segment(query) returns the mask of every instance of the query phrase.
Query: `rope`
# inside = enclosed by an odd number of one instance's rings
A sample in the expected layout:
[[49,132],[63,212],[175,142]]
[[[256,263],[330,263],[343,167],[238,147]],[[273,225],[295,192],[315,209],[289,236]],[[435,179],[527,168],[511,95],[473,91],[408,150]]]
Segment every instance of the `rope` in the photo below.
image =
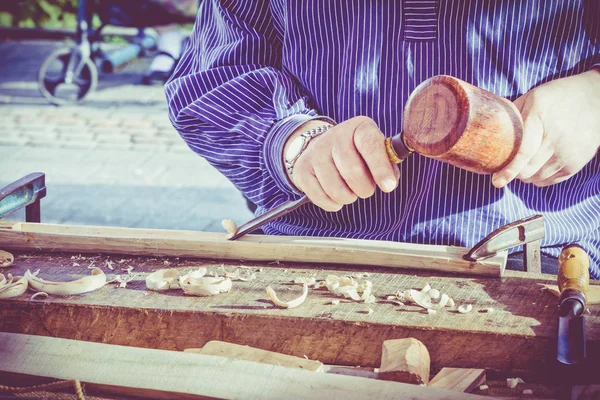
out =
[[78,400],[85,400],[83,390],[80,381],[76,380],[68,380],[64,381],[61,381],[38,385],[33,386],[19,387],[8,386],[0,385],[0,392],[23,393],[38,391],[49,391],[67,388],[73,388]]

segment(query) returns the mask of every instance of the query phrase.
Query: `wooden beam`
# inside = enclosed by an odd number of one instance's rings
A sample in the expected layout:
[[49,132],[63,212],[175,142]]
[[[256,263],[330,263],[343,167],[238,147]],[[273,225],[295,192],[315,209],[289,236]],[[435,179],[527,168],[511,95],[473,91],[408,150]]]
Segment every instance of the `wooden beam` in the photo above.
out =
[[475,262],[466,261],[462,257],[469,250],[461,247],[424,245],[379,241],[333,238],[299,237],[248,235],[236,241],[225,240],[225,234],[185,231],[99,227],[68,226],[47,224],[16,223],[11,230],[0,230],[0,241],[6,249],[26,250],[30,249],[84,253],[98,253],[167,256],[212,258],[236,260],[310,262],[420,269],[475,275],[502,276],[506,262],[506,252],[488,259]]
[[210,341],[201,348],[193,348],[185,349],[184,352],[224,357],[275,365],[291,368],[298,368],[315,372],[321,372],[325,369],[322,362],[265,350],[237,344],[218,341]]
[[96,384],[200,395],[209,397],[238,399],[245,398],[327,399],[352,397],[357,398],[390,399],[397,398],[400,392],[405,399],[481,399],[478,396],[432,388],[339,375],[331,375],[240,360],[234,360],[221,357],[151,349],[146,349],[0,332],[0,371],[18,373],[62,379],[75,379]]
[[[288,283],[296,278],[310,276],[323,280],[329,274],[351,276],[362,271],[330,265],[302,265],[235,262],[196,259],[93,255],[74,256],[62,253],[17,252],[10,273],[16,276],[39,269],[41,278],[55,281],[76,279],[89,274],[87,266],[91,264],[102,267],[108,275],[124,273],[121,269],[132,265],[134,278],[125,288],[115,288],[113,284],[85,295],[64,297],[52,296],[42,301],[29,301],[30,293],[1,303],[0,311],[0,331],[31,334],[131,346],[181,351],[186,348],[200,348],[213,339],[321,361],[325,364],[370,367],[380,367],[383,340],[414,337],[426,345],[430,355],[432,368],[438,370],[443,367],[482,368],[505,371],[525,379],[534,376],[539,379],[551,372],[551,368],[539,368],[555,361],[558,310],[556,298],[541,289],[542,285],[555,282],[556,276],[507,271],[502,279],[495,279],[449,275],[436,276],[426,271],[409,273],[381,268],[370,270],[368,279],[373,282],[373,293],[379,302],[369,305],[374,313],[364,314],[364,304],[342,300],[339,305],[330,305],[335,295],[323,289],[311,289],[305,303],[294,309],[278,309],[266,298],[265,287],[271,285],[290,299],[300,292],[299,286]],[[257,278],[248,282],[235,281],[229,293],[208,297],[185,296],[179,289],[165,292],[146,291],[145,275],[161,268],[194,269],[205,267],[211,272],[218,272],[222,263],[229,272],[242,264],[255,268]],[[458,304],[473,304],[473,312],[461,315],[451,307],[427,316],[420,307],[413,305],[400,306],[384,299],[388,294],[409,288],[421,288],[427,283],[450,296]],[[593,309],[586,317],[588,356],[594,368],[600,368],[600,315]],[[111,261],[114,272],[105,267],[106,261]],[[493,307],[492,313],[478,312]]]
[[486,381],[486,373],[484,369],[447,368],[443,368],[429,383],[427,386],[470,393]]

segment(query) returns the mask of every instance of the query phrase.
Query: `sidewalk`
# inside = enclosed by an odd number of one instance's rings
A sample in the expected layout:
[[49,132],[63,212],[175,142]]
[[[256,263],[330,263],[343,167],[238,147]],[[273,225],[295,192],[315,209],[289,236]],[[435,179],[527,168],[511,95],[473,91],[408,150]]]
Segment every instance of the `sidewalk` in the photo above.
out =
[[48,193],[42,204],[42,218],[43,222],[89,225],[108,225],[128,227],[221,231],[220,220],[230,217],[240,224],[252,217],[242,196],[220,173],[188,148],[168,121],[166,104],[162,87],[137,85],[150,62],[146,59],[138,60],[115,74],[100,76],[99,88],[79,106],[56,107],[48,104],[37,91],[37,70],[47,55],[61,43],[29,40],[0,43],[0,186],[5,185],[30,172],[46,172]]

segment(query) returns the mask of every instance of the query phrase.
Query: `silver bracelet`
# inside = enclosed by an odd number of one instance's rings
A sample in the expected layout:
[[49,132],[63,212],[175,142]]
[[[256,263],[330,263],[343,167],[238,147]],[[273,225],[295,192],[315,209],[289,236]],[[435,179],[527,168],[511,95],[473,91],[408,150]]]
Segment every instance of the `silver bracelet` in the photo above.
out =
[[290,177],[292,176],[294,166],[296,161],[300,157],[307,147],[310,141],[316,137],[321,135],[334,126],[330,124],[326,124],[303,133],[292,140],[287,149],[284,158],[286,168]]

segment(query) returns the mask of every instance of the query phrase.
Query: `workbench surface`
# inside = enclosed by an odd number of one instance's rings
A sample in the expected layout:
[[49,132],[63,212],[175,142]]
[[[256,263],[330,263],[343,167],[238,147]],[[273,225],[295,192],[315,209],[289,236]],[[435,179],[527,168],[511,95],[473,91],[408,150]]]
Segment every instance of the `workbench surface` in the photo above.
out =
[[[18,298],[3,300],[0,312],[0,331],[25,333],[124,345],[175,350],[202,346],[209,340],[221,340],[319,360],[327,364],[379,366],[382,341],[393,338],[414,337],[422,341],[429,349],[433,369],[444,367],[467,367],[519,372],[523,376],[544,374],[554,363],[558,315],[557,298],[542,290],[543,284],[554,284],[556,276],[509,271],[501,278],[486,278],[375,269],[359,269],[328,265],[276,264],[147,257],[92,255],[58,253],[16,252],[14,265],[0,272],[21,275],[27,270],[40,270],[39,277],[50,280],[71,280],[87,275],[91,264],[104,270],[109,280],[117,274],[127,274],[122,270],[132,265],[134,278],[124,289],[110,284],[95,292],[77,296],[59,297],[30,301],[31,291]],[[145,275],[160,268],[186,269],[200,266],[208,267],[209,273],[224,266],[229,272],[240,266],[253,267],[257,279],[248,282],[234,281],[231,292],[211,297],[186,296],[178,288],[164,293],[146,290]],[[314,276],[318,281],[329,274],[361,276],[365,271],[373,284],[373,293],[379,301],[369,305],[342,299],[339,305],[330,304],[336,297],[325,289],[310,289],[306,302],[295,309],[277,309],[266,296],[265,289],[270,284],[284,301],[301,295],[301,285],[290,284],[295,278]],[[410,288],[421,289],[427,283],[452,297],[457,304],[473,304],[473,311],[465,315],[447,307],[430,316],[416,305],[400,306],[386,300],[386,295]],[[588,353],[596,368],[600,357],[600,327],[599,308],[593,305],[587,318]],[[106,265],[107,260],[115,267],[113,272]],[[493,312],[481,312],[491,307]],[[368,306],[374,311],[366,314]]]

